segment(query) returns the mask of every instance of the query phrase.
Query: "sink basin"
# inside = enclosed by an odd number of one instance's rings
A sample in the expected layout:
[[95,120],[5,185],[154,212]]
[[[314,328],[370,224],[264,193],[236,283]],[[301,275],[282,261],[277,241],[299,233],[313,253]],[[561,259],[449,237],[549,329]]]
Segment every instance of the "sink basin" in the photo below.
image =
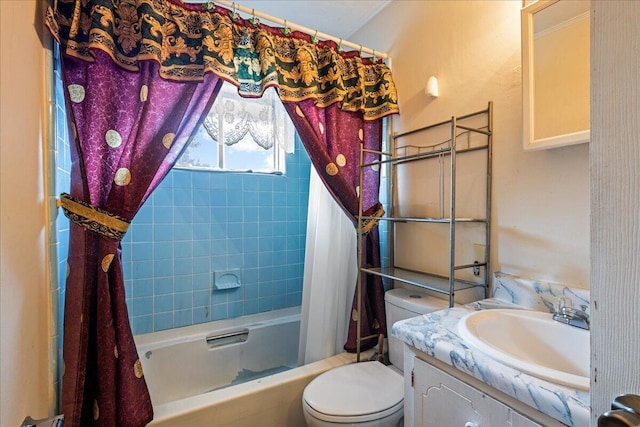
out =
[[524,373],[559,384],[582,390],[589,390],[590,362],[590,336],[588,331],[554,321],[551,314],[535,311],[511,309],[490,310],[476,311],[465,316],[459,321],[458,331],[465,343],[498,361]]

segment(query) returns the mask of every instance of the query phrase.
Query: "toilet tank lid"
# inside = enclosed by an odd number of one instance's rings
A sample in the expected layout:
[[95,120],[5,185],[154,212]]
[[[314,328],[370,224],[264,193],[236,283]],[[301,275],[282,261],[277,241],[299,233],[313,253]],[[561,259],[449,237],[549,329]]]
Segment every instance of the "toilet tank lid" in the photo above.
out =
[[393,305],[417,314],[424,314],[448,308],[448,301],[431,296],[424,292],[402,288],[395,288],[385,292],[385,301]]

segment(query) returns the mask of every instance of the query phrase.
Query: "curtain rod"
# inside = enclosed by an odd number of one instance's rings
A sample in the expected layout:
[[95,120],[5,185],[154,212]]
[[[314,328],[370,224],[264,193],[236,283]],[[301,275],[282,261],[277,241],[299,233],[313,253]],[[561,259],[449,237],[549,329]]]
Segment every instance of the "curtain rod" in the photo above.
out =
[[[239,11],[249,14],[258,18],[264,19],[291,29],[303,32],[312,36],[334,41],[340,46],[345,46],[364,53],[369,54],[377,58],[388,59],[389,57],[387,53],[377,51],[371,48],[365,47],[359,44],[348,41],[341,38],[324,33],[318,31],[286,20],[269,15],[227,0],[216,0],[211,2],[220,4],[232,8],[234,12]],[[181,0],[185,3],[207,3],[206,0],[201,1],[195,0]]]

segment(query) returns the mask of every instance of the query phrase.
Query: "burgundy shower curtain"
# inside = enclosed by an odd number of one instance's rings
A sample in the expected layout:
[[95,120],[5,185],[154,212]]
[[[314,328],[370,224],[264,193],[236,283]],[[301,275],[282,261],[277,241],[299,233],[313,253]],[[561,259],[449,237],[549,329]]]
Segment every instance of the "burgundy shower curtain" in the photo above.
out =
[[[47,11],[46,24],[61,47],[72,151],[71,195],[61,195],[62,208],[72,221],[65,306],[62,409],[68,426],[143,426],[153,418],[152,406],[132,336],[125,301],[119,243],[135,213],[174,164],[190,136],[214,100],[223,78],[237,86],[241,95],[259,97],[268,86],[277,87],[281,101],[299,105],[287,107],[315,165],[330,190],[353,219],[357,212],[357,152],[362,141],[367,148],[380,146],[380,118],[398,113],[396,89],[389,68],[381,61],[361,58],[356,52],[342,52],[334,42],[317,40],[309,35],[243,19],[235,13],[210,3],[195,5],[176,0],[56,0]],[[369,333],[385,332],[382,287],[379,278],[368,278],[361,316]],[[367,213],[378,213],[378,171],[367,169],[363,191]],[[374,225],[370,232],[362,234],[365,262],[372,266],[379,266],[378,230]],[[355,350],[353,317],[346,349]]]
[[[334,198],[351,219],[354,225],[358,226],[359,194],[363,199],[363,212],[365,216],[381,216],[382,208],[379,200],[380,168],[375,166],[365,167],[363,173],[363,189],[359,188],[360,145],[369,150],[380,151],[382,140],[382,119],[365,121],[362,112],[343,111],[337,103],[325,108],[318,108],[311,99],[297,103],[285,103],[286,108],[294,124],[318,174]],[[361,313],[357,312],[359,294],[355,293],[345,350],[355,352],[357,348],[357,338],[356,319],[361,314],[361,336],[386,334],[386,322],[384,308],[384,290],[380,276],[365,274],[362,277]],[[380,267],[380,255],[379,234],[377,225],[372,224],[365,230],[357,230],[361,251],[360,258],[361,265],[369,267]],[[360,349],[365,350],[374,346],[377,342],[377,337],[361,341]],[[365,153],[364,164],[380,159],[378,154]]]
[[62,195],[62,206],[71,222],[64,323],[64,364],[62,410],[66,417],[65,426],[142,426],[153,418],[152,406],[130,327],[125,300],[120,241],[129,223],[146,199],[170,169],[185,146],[189,137],[209,109],[222,82],[214,74],[207,74],[201,84],[164,81],[158,74],[158,64],[152,61],[143,63],[138,74],[126,71],[116,65],[107,54],[97,50],[95,62],[91,63],[63,56],[63,80],[66,90],[72,150],[71,195]]

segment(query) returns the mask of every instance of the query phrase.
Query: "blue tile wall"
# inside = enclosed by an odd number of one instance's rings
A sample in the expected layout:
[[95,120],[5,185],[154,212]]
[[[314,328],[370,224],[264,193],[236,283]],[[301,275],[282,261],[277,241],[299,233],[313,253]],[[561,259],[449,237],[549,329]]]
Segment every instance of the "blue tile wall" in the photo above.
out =
[[[54,195],[58,195],[63,192],[69,192],[71,164],[68,131],[65,108],[64,92],[62,83],[58,45],[55,43],[54,54],[54,103],[53,116],[55,121],[54,132],[55,139],[52,156],[56,167],[51,169],[55,175],[51,178],[55,181]],[[52,238],[55,242],[57,282],[52,286],[56,286],[52,301],[57,297],[57,302],[53,302],[53,310],[57,310],[57,324],[59,329],[57,335],[57,355],[58,361],[57,366],[58,370],[57,374],[58,382],[55,386],[59,398],[61,394],[62,372],[63,361],[62,356],[64,303],[65,299],[68,247],[69,249],[69,221],[59,208],[55,213],[55,234],[52,232]]]
[[[136,215],[122,243],[123,263],[128,309],[134,335],[144,333],[301,305],[310,161],[297,136],[294,153],[286,155],[286,171],[285,175],[245,173],[195,171],[175,169],[170,172]],[[214,271],[236,270],[242,285],[237,289],[217,290],[213,287]]]

